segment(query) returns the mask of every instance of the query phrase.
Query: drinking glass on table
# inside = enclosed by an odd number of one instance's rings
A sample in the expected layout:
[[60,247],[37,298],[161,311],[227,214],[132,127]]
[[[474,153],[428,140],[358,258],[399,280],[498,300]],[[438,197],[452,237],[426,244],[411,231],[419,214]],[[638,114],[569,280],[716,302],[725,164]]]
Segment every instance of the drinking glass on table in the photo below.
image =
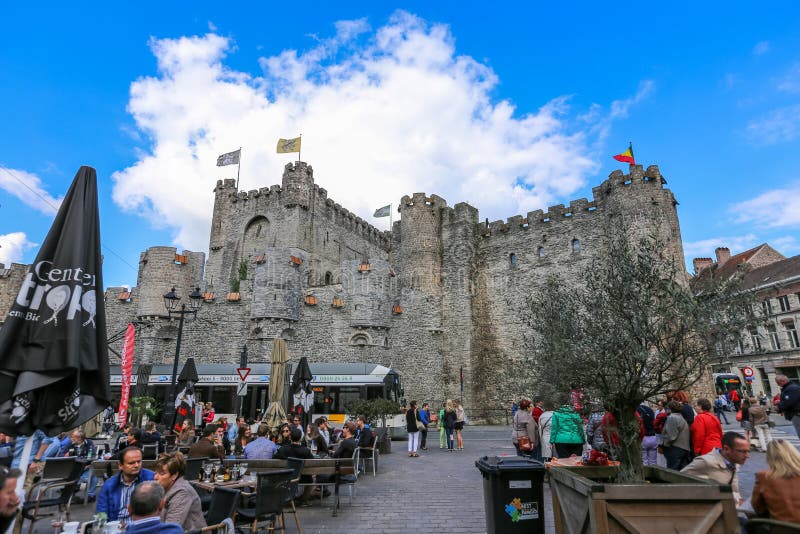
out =
[[239,466],[239,472],[240,478],[244,478],[245,473],[246,473],[248,468],[248,464],[246,463],[240,463]]
[[65,523],[65,516],[64,512],[60,511],[53,517],[51,521],[51,525],[53,528],[55,534],[59,534],[61,531]]
[[212,465],[210,462],[206,462],[203,466],[203,470],[206,476],[206,480],[209,480],[211,475],[212,469]]

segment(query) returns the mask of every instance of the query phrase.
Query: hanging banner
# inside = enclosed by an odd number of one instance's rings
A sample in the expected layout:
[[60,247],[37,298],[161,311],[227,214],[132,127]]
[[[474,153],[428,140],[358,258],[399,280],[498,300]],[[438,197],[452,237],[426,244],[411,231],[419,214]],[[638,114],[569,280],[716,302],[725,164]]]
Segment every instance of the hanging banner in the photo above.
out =
[[121,367],[121,376],[122,380],[121,387],[121,394],[118,413],[119,425],[121,428],[126,423],[128,415],[128,410],[133,361],[134,349],[135,327],[131,322],[127,328],[124,338]]

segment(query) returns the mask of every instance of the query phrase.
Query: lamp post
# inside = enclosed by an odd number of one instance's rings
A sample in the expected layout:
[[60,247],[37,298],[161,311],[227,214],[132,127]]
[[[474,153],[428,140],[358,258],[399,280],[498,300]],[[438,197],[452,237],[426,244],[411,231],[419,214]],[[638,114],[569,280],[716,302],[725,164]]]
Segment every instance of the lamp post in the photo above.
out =
[[177,308],[181,298],[176,293],[175,287],[172,287],[171,291],[163,295],[164,304],[170,318],[174,314],[179,315],[179,323],[176,348],[173,365],[171,384],[166,406],[165,406],[163,423],[168,424],[170,429],[174,426],[176,390],[180,349],[181,346],[184,317],[188,314],[195,316],[200,308],[204,298],[198,286],[189,294],[189,309],[187,309],[186,303],[181,303],[179,311]]

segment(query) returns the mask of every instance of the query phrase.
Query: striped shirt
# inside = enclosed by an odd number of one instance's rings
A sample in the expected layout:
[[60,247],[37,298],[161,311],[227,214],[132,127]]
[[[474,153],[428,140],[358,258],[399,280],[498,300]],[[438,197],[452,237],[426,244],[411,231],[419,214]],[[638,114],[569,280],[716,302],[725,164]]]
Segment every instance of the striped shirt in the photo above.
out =
[[119,519],[121,525],[127,525],[131,523],[131,517],[128,508],[131,496],[139,480],[139,477],[128,485],[120,475],[121,494],[120,495],[120,507],[118,521]]

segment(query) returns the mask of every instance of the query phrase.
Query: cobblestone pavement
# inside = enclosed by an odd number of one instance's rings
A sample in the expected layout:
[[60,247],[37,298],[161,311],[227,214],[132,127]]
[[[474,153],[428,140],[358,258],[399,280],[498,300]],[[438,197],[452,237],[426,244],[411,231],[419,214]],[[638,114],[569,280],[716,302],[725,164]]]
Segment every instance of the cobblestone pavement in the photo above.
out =
[[[370,471],[360,477],[352,504],[349,503],[347,488],[342,488],[342,507],[338,517],[331,517],[331,498],[326,498],[322,507],[317,499],[312,507],[300,508],[300,518],[303,531],[309,533],[329,532],[364,533],[486,533],[482,475],[475,466],[475,461],[483,455],[515,455],[509,439],[510,431],[506,426],[483,427],[471,426],[464,430],[465,450],[451,453],[438,449],[438,434],[433,430],[429,432],[429,441],[434,447],[420,453],[419,458],[408,458],[405,441],[393,441],[392,453],[381,457],[377,477],[373,477]],[[743,497],[748,498],[751,494],[756,471],[766,469],[765,454],[755,450],[740,472],[740,489]],[[554,532],[552,510],[549,488],[545,483],[545,528],[548,533]],[[778,426],[773,429],[775,438],[790,439],[796,446],[800,443],[791,426]],[[87,521],[93,513],[93,506],[73,506],[73,520]],[[52,534],[48,521],[44,520],[38,523],[35,530],[37,534]],[[290,513],[287,518],[287,531],[295,532],[293,519]],[[738,423],[723,426],[725,430],[740,430]]]

